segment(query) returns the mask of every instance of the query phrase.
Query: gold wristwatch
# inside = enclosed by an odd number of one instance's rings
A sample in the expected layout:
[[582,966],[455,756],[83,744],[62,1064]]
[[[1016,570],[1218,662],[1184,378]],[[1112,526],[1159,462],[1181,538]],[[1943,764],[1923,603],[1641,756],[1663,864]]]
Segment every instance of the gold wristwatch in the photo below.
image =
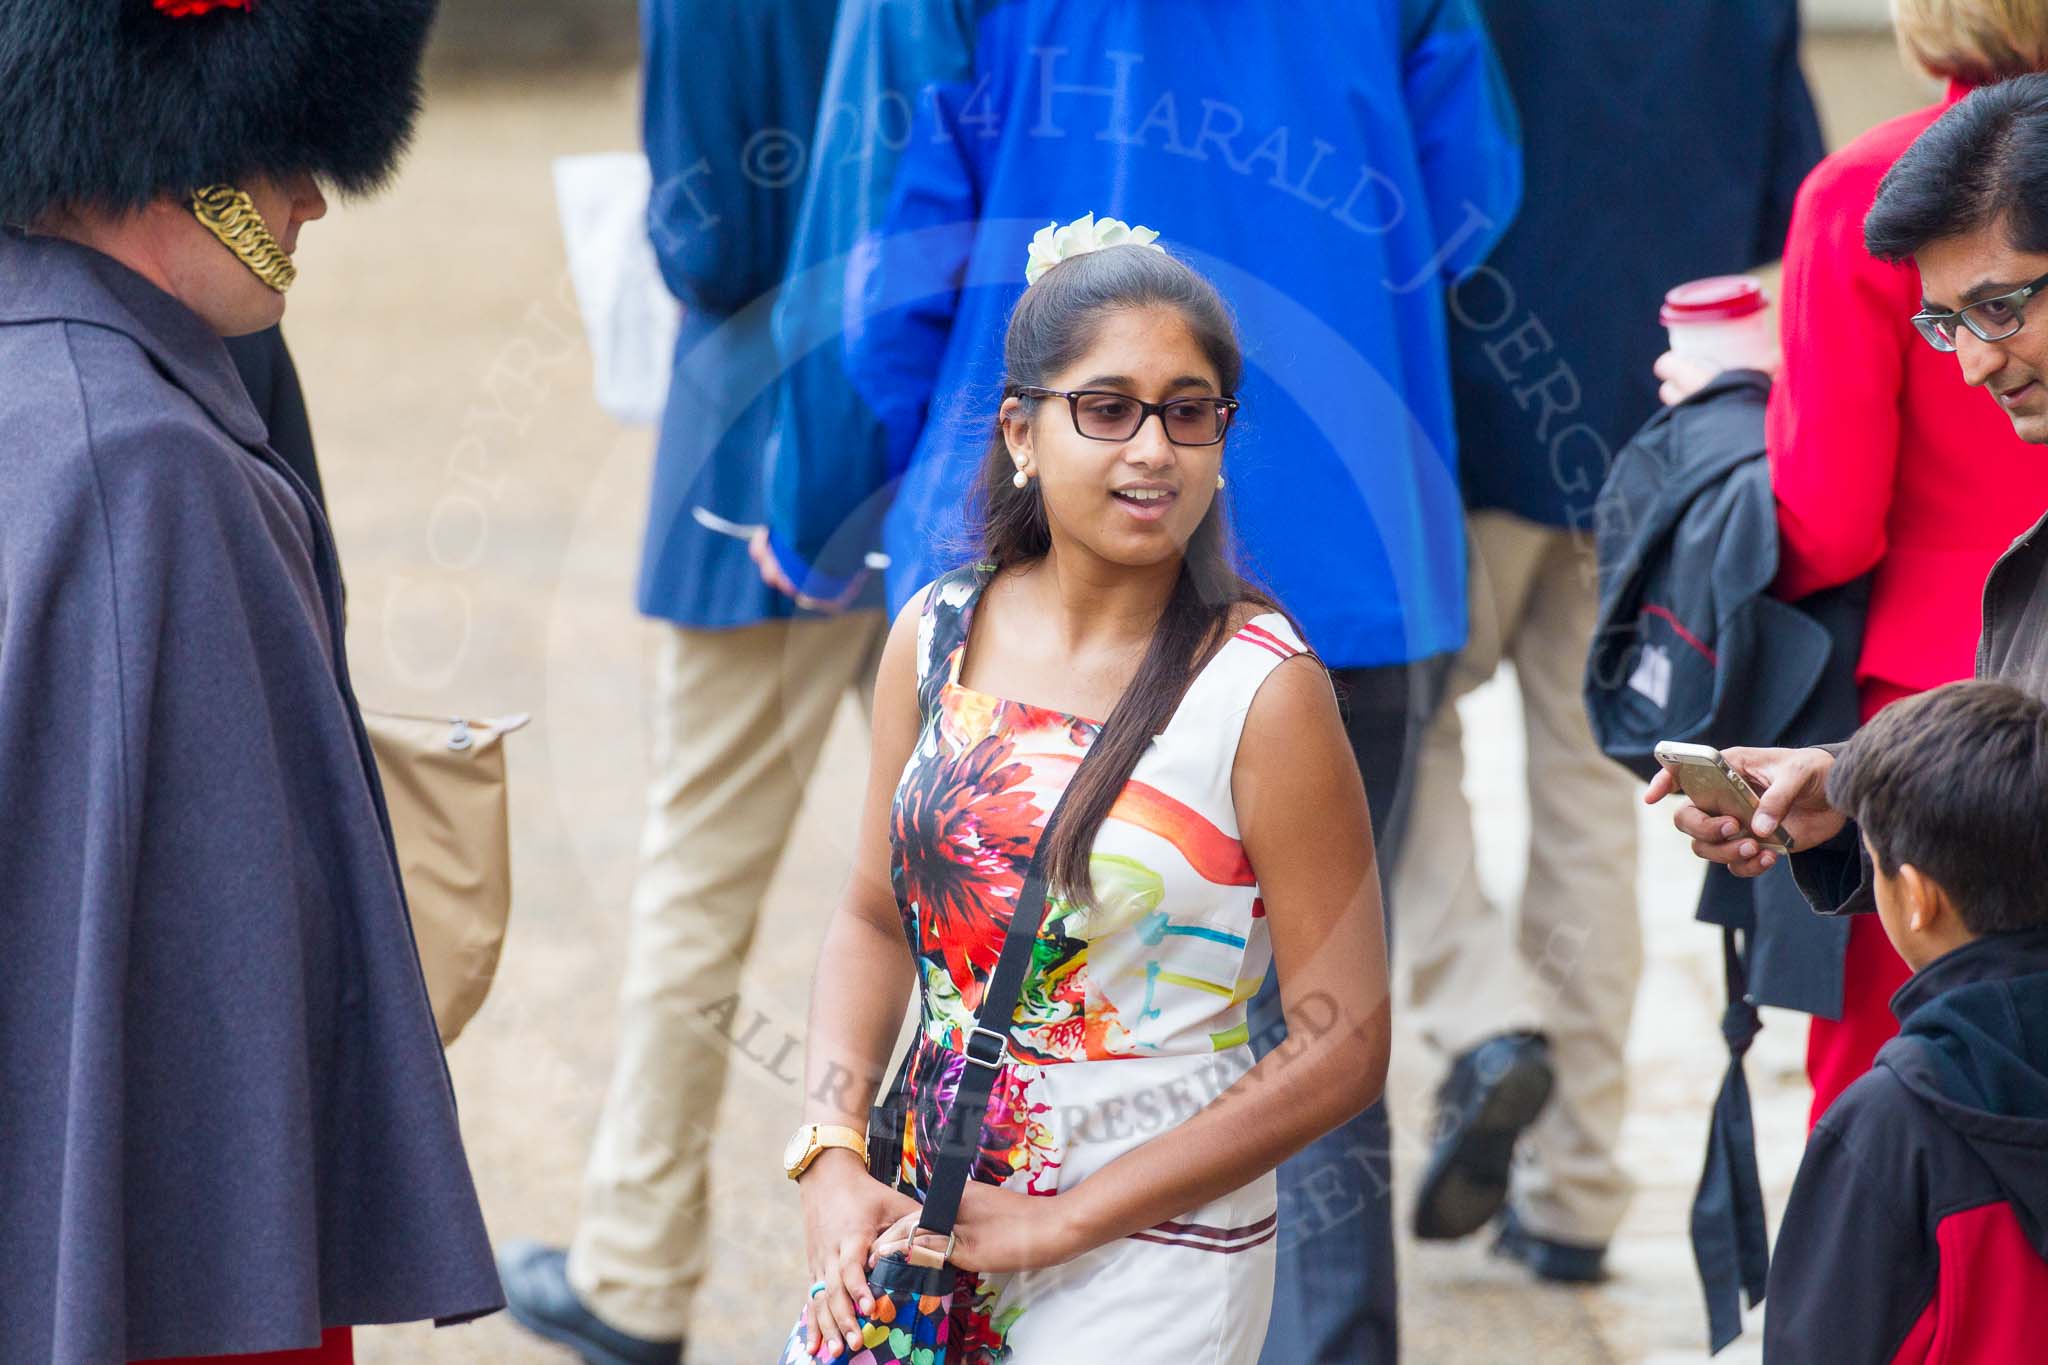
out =
[[806,1124],[796,1130],[785,1149],[784,1158],[785,1172],[792,1181],[799,1180],[819,1154],[830,1148],[842,1148],[852,1151],[866,1165],[867,1152],[864,1132],[847,1126],[828,1124]]

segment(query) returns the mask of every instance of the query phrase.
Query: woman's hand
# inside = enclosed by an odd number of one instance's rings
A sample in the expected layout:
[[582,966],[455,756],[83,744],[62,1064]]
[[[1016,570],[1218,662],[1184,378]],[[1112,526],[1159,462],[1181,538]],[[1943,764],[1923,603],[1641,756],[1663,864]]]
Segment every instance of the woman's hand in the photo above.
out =
[[1721,371],[1718,367],[1674,351],[1667,351],[1654,362],[1653,373],[1660,381],[1659,400],[1669,407],[1683,402],[1715,379]]
[[766,585],[778,592],[793,599],[800,597],[797,587],[782,570],[770,546],[768,529],[764,526],[755,530],[748,543],[749,555]]
[[[960,1270],[991,1274],[1061,1265],[1091,1249],[1082,1230],[1075,1194],[1048,1196],[1029,1195],[971,1181],[963,1193],[955,1225],[949,1262]],[[914,1207],[876,1238],[868,1265],[888,1255],[907,1251],[922,1210]],[[946,1239],[929,1233],[917,1234],[917,1246],[938,1253],[946,1253]]]
[[766,585],[792,599],[805,609],[826,614],[835,614],[845,611],[859,594],[867,576],[867,570],[861,570],[842,594],[833,598],[818,598],[802,592],[783,570],[770,545],[768,529],[764,526],[754,532],[748,543],[749,555]]
[[920,1207],[914,1199],[873,1178],[851,1152],[832,1148],[819,1155],[798,1183],[804,1214],[808,1266],[814,1282],[823,1282],[827,1288],[811,1297],[806,1306],[806,1350],[826,1361],[860,1350],[860,1316],[873,1310],[873,1300],[866,1281],[867,1254],[877,1235],[909,1215],[913,1220]]

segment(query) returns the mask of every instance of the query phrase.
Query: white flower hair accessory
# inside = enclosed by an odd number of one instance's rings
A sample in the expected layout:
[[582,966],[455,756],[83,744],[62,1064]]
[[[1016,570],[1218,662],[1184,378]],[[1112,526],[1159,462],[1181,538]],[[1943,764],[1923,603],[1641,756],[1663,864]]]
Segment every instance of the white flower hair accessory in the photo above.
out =
[[1036,233],[1030,245],[1025,274],[1027,286],[1035,284],[1046,271],[1062,261],[1109,247],[1124,244],[1144,246],[1163,252],[1164,248],[1156,244],[1159,234],[1150,228],[1130,225],[1112,218],[1097,219],[1091,212],[1064,226],[1052,222]]

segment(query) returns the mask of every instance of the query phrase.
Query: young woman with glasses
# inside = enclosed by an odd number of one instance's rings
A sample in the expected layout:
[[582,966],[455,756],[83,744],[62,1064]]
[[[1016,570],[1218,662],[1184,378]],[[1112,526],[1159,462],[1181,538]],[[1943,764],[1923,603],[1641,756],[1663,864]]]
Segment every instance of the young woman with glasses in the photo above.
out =
[[[1366,1107],[1382,1090],[1388,1051],[1385,951],[1366,799],[1326,671],[1279,608],[1232,569],[1225,519],[1226,446],[1244,360],[1227,310],[1207,281],[1156,248],[1118,244],[1060,261],[1026,290],[1008,325],[1003,394],[979,484],[981,538],[976,561],[920,591],[894,623],[878,673],[869,784],[852,881],[827,930],[812,996],[806,1116],[811,1157],[798,1172],[815,1293],[792,1359],[857,1353],[870,1257],[906,1250],[981,998],[1049,810],[1066,793],[1045,861],[1051,887],[949,1254],[966,1276],[951,1318],[947,1360],[1253,1362],[1265,1338],[1281,1219],[1273,1171],[1283,1159]],[[859,1141],[910,999],[920,1006],[905,1067],[910,1112],[896,1184],[871,1177]],[[1291,1041],[1254,1065],[1246,1005],[1270,969],[1278,972]]]

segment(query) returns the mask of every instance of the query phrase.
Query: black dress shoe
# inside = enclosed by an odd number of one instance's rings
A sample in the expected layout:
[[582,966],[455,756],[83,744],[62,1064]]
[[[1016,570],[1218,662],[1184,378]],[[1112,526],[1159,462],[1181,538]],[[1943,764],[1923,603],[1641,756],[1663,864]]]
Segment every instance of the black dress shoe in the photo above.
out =
[[1494,1255],[1517,1261],[1528,1267],[1538,1278],[1558,1283],[1575,1284],[1601,1283],[1608,1278],[1604,1266],[1605,1247],[1564,1242],[1538,1236],[1522,1225],[1511,1206],[1503,1210],[1492,1251]]
[[1458,1056],[1438,1090],[1434,1146],[1419,1187],[1414,1214],[1414,1235],[1423,1240],[1447,1240],[1467,1236],[1484,1227],[1507,1204],[1514,1143],[1546,1105],[1554,1082],[1547,1038],[1536,1032],[1514,1032],[1487,1039]]
[[635,1337],[606,1324],[586,1308],[567,1281],[565,1251],[525,1240],[503,1243],[496,1256],[509,1312],[528,1330],[576,1351],[588,1365],[680,1365],[684,1345],[680,1340],[657,1341]]

